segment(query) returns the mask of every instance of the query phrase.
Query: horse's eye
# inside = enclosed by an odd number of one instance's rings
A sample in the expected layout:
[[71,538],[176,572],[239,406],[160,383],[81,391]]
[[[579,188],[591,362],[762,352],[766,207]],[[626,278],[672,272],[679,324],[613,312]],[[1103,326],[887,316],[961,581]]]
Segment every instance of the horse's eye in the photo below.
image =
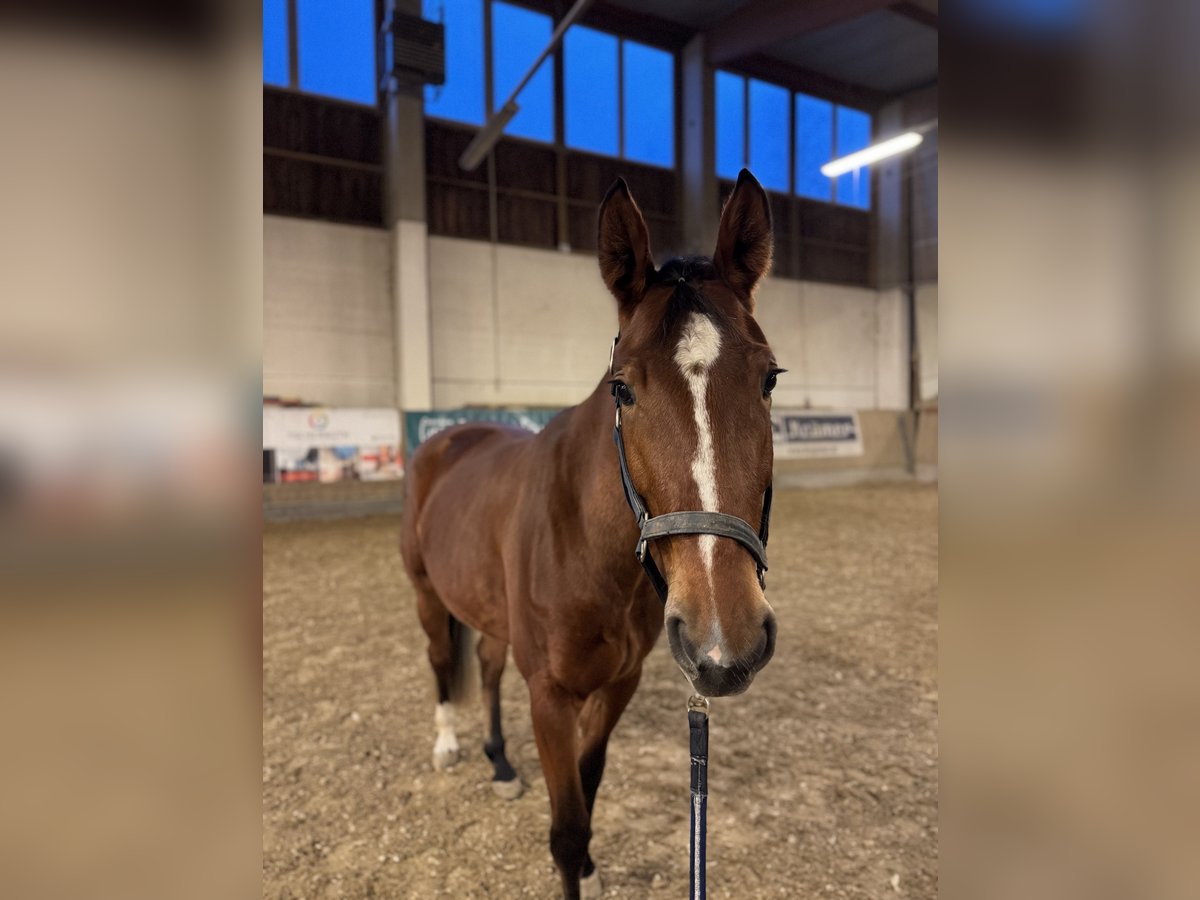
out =
[[769,397],[776,386],[777,382],[777,371],[771,371],[767,376],[764,382],[763,389],[763,395]]
[[617,381],[613,383],[612,390],[614,396],[622,406],[629,406],[633,404],[635,400],[633,393],[625,383]]

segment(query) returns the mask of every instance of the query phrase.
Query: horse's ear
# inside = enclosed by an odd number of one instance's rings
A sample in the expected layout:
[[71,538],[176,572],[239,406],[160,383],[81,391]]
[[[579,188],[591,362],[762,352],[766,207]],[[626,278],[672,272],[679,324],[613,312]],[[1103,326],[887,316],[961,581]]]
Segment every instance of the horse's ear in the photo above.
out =
[[600,207],[599,218],[598,249],[599,263],[603,280],[618,302],[620,319],[623,324],[642,297],[653,265],[648,232],[645,222],[623,178],[618,178],[607,193]]
[[773,251],[772,220],[768,197],[761,185],[747,169],[742,169],[733,192],[728,199],[722,212],[716,249],[713,256],[714,264],[722,279],[740,295],[752,311],[754,304],[754,288],[770,268]]

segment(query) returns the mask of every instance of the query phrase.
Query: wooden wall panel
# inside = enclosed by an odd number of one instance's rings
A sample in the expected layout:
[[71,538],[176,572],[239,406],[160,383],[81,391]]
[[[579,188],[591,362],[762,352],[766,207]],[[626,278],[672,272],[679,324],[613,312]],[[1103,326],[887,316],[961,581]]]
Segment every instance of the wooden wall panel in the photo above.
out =
[[488,196],[486,188],[429,182],[426,193],[428,227],[430,233],[485,241],[490,239]]
[[800,259],[799,254],[801,249],[799,241],[792,233],[781,231],[777,225],[775,234],[774,255],[771,274],[777,277],[799,279],[800,265]]
[[384,218],[384,186],[382,173],[315,162],[310,160],[274,156],[264,152],[263,192],[264,212],[324,219],[337,222],[382,226]]
[[473,182],[486,185],[487,179],[486,163],[469,172],[462,170],[457,163],[462,153],[470,143],[473,132],[468,130],[442,126],[440,123],[426,119],[426,175],[432,178],[445,178],[457,181]]
[[340,222],[380,226],[384,225],[384,178],[381,116],[378,110],[264,86],[264,120],[263,203],[265,212],[325,219]]
[[499,238],[502,242],[543,247],[556,247],[558,243],[557,236],[557,203],[552,199],[547,201],[523,196],[500,194],[497,199],[498,225]]
[[501,140],[495,150],[497,186],[499,190],[514,190],[536,192],[553,197],[556,193],[556,174],[557,154],[552,147],[535,145],[522,142]]
[[[503,138],[495,148],[497,237],[503,242],[556,248],[566,241],[575,252],[595,252],[597,208],[616,177],[625,177],[644,213],[657,255],[678,252],[677,179],[675,172],[606,157],[566,150],[521,140]],[[431,233],[487,239],[487,233],[479,234],[477,209],[463,221],[455,217],[450,207],[464,198],[462,189],[474,184],[487,188],[487,165],[467,174],[458,168],[457,160],[473,136],[475,130],[429,119],[426,125],[427,189],[429,200]],[[560,152],[565,170],[565,192],[560,195],[557,184]],[[565,234],[559,235],[559,208],[565,212]],[[483,216],[486,221],[488,198],[483,194]]]
[[597,243],[597,212],[595,207],[590,204],[578,205],[573,204],[568,207],[568,230],[567,239],[573,250],[584,252],[595,252]]
[[866,249],[870,244],[870,214],[865,211],[797,198],[801,236],[806,239],[843,244]]
[[[502,139],[496,147],[495,219],[499,241],[554,249],[566,241],[575,252],[594,253],[596,248],[596,215],[599,204],[616,177],[625,177],[646,219],[655,255],[660,261],[682,252],[710,253],[713,248],[686,248],[679,246],[682,230],[678,215],[678,176],[674,171],[512,139]],[[871,212],[769,192],[776,231],[775,276],[856,285],[869,285]],[[486,164],[471,174],[458,169],[457,159],[472,137],[474,130],[432,120],[427,122],[427,185],[430,233],[486,240],[490,235]],[[557,192],[560,151],[565,169],[565,195]],[[732,182],[719,182],[722,200],[733,190]],[[560,209],[565,217],[565,234],[560,234]]]
[[380,112],[372,108],[356,106],[314,96],[264,87],[264,146],[279,149],[363,163],[383,164],[383,126]]
[[570,151],[567,154],[568,175],[567,194],[571,199],[589,202],[596,208],[618,176],[625,178],[640,208],[647,213],[658,213],[671,218],[676,218],[678,180],[674,171],[645,166],[618,159]]
[[798,277],[804,280],[861,286],[870,286],[869,253],[867,249],[856,249],[808,244],[802,246],[801,268]]

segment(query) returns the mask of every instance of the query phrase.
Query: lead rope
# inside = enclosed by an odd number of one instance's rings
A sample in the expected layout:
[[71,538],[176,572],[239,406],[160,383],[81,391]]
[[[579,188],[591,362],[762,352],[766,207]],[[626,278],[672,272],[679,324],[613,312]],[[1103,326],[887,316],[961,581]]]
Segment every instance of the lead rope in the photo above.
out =
[[691,773],[690,788],[691,803],[690,876],[690,886],[689,897],[693,900],[706,900],[706,812],[708,792],[707,779],[708,758],[709,708],[708,700],[700,695],[692,695],[688,701],[688,716],[690,736]]

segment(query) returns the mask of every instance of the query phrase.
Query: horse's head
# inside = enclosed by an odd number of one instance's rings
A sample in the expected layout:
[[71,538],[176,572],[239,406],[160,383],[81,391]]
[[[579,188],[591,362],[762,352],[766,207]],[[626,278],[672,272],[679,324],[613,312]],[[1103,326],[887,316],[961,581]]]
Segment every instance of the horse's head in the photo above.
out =
[[[602,276],[619,303],[620,332],[612,372],[631,477],[652,516],[676,511],[699,510],[731,514],[758,528],[772,472],[771,392],[779,369],[754,315],[754,289],[769,267],[772,254],[771,218],[767,195],[753,176],[744,169],[722,215],[714,256],[672,260],[659,269],[653,264],[646,225],[623,179],[612,186],[601,207],[599,219],[599,257]],[[651,549],[667,582],[666,625],[673,656],[699,692],[709,697],[743,692],[774,652],[775,618],[759,584],[754,559],[736,540],[707,534],[688,534],[656,539]]]

